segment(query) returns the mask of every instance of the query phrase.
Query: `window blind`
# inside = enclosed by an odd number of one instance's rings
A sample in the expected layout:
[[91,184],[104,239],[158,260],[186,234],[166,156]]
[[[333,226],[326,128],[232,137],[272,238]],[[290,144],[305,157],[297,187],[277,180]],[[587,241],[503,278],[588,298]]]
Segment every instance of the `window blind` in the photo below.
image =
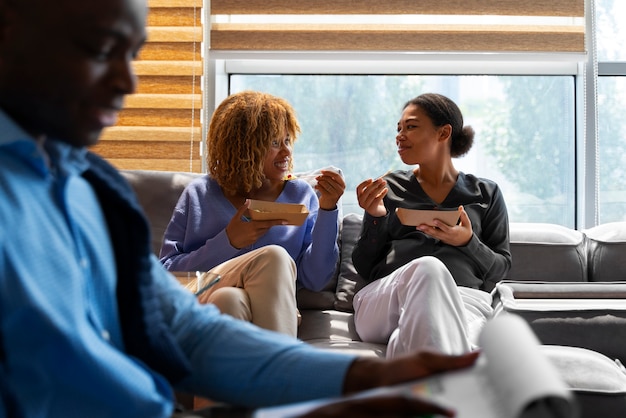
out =
[[[584,53],[584,0],[386,0],[319,0],[298,2],[290,0],[211,0],[210,50],[215,51],[368,51],[447,52],[517,52]],[[355,15],[374,17],[353,23]],[[341,16],[352,16],[341,22]]]
[[120,169],[143,169],[200,172],[202,168],[200,145],[202,141],[201,118],[202,104],[201,77],[203,73],[203,60],[202,47],[203,35],[201,14],[202,10],[202,0],[148,0],[147,28],[148,40],[133,67],[139,79],[136,94],[127,96],[124,109],[120,114],[117,125],[104,130],[100,143],[92,149]]

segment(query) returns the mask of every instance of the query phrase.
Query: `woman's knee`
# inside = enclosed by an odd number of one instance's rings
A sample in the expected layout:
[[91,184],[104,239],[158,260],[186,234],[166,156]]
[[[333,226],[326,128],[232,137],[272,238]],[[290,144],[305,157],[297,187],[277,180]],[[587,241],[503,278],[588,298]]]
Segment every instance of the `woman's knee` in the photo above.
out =
[[294,261],[288,252],[282,246],[271,244],[273,245],[268,245],[261,248],[259,250],[267,260],[268,262],[285,264],[290,265],[295,265]]
[[295,281],[297,273],[297,268],[294,260],[284,248],[277,245],[269,245],[259,249],[260,253],[258,258],[267,269],[276,272],[278,276],[287,278],[289,280],[293,280]]
[[413,260],[405,265],[399,275],[399,285],[410,288],[414,287],[427,288],[445,288],[452,287],[456,288],[456,282],[443,262],[437,258],[432,256],[425,256]]
[[247,321],[251,321],[252,319],[249,296],[244,289],[235,287],[224,287],[214,291],[209,297],[208,302],[214,304],[222,313]]

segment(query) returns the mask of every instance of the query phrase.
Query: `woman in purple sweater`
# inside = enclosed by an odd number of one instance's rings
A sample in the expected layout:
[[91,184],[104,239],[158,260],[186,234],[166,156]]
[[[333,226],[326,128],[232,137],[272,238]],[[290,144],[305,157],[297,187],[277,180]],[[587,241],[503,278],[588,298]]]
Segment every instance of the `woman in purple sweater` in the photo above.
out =
[[[292,106],[283,99],[260,92],[246,91],[232,95],[223,101],[213,114],[207,140],[209,174],[190,183],[181,195],[165,233],[160,255],[161,261],[169,271],[211,271],[222,276],[218,283],[199,297],[202,303],[214,303],[223,312],[265,328],[295,336],[297,331],[296,286],[318,291],[322,289],[334,273],[339,253],[337,244],[338,224],[338,201],[345,189],[345,183],[341,175],[333,171],[322,171],[314,190],[306,181],[287,178],[292,169],[292,148],[300,129]],[[248,215],[249,199],[305,205],[310,213],[302,226],[287,225],[282,219],[260,221],[251,220]]]

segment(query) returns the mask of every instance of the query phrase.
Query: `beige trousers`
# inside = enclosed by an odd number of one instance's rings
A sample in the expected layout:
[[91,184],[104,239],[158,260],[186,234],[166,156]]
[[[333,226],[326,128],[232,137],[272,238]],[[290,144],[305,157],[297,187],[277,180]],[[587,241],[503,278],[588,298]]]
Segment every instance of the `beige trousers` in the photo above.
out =
[[252,251],[227,261],[215,267],[210,271],[220,275],[222,280],[198,298],[201,303],[214,303],[221,312],[242,320],[250,322],[262,328],[280,332],[295,337],[297,332],[297,318],[296,293],[295,289],[297,272],[295,263],[289,254],[282,247],[275,245],[270,245]]

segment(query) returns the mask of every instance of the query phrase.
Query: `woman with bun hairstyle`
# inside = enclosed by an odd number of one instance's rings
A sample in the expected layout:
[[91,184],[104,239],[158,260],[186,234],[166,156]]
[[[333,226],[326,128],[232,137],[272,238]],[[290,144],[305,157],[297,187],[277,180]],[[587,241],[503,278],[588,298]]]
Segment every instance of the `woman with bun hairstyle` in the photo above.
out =
[[[449,353],[461,353],[475,349],[477,333],[492,313],[490,291],[498,281],[505,277],[511,265],[507,209],[501,192],[496,182],[458,171],[451,160],[465,155],[473,145],[474,129],[464,125],[462,113],[453,101],[443,95],[427,93],[406,102],[397,125],[396,144],[398,154],[404,163],[417,167],[393,172],[377,179],[367,179],[357,186],[358,203],[365,210],[361,234],[352,256],[356,270],[369,283],[357,292],[353,300],[356,330],[363,341],[388,343],[387,358],[421,350],[428,350]],[[397,215],[396,208],[431,210],[458,210],[458,223],[450,226],[439,219],[416,226],[403,225]]]

